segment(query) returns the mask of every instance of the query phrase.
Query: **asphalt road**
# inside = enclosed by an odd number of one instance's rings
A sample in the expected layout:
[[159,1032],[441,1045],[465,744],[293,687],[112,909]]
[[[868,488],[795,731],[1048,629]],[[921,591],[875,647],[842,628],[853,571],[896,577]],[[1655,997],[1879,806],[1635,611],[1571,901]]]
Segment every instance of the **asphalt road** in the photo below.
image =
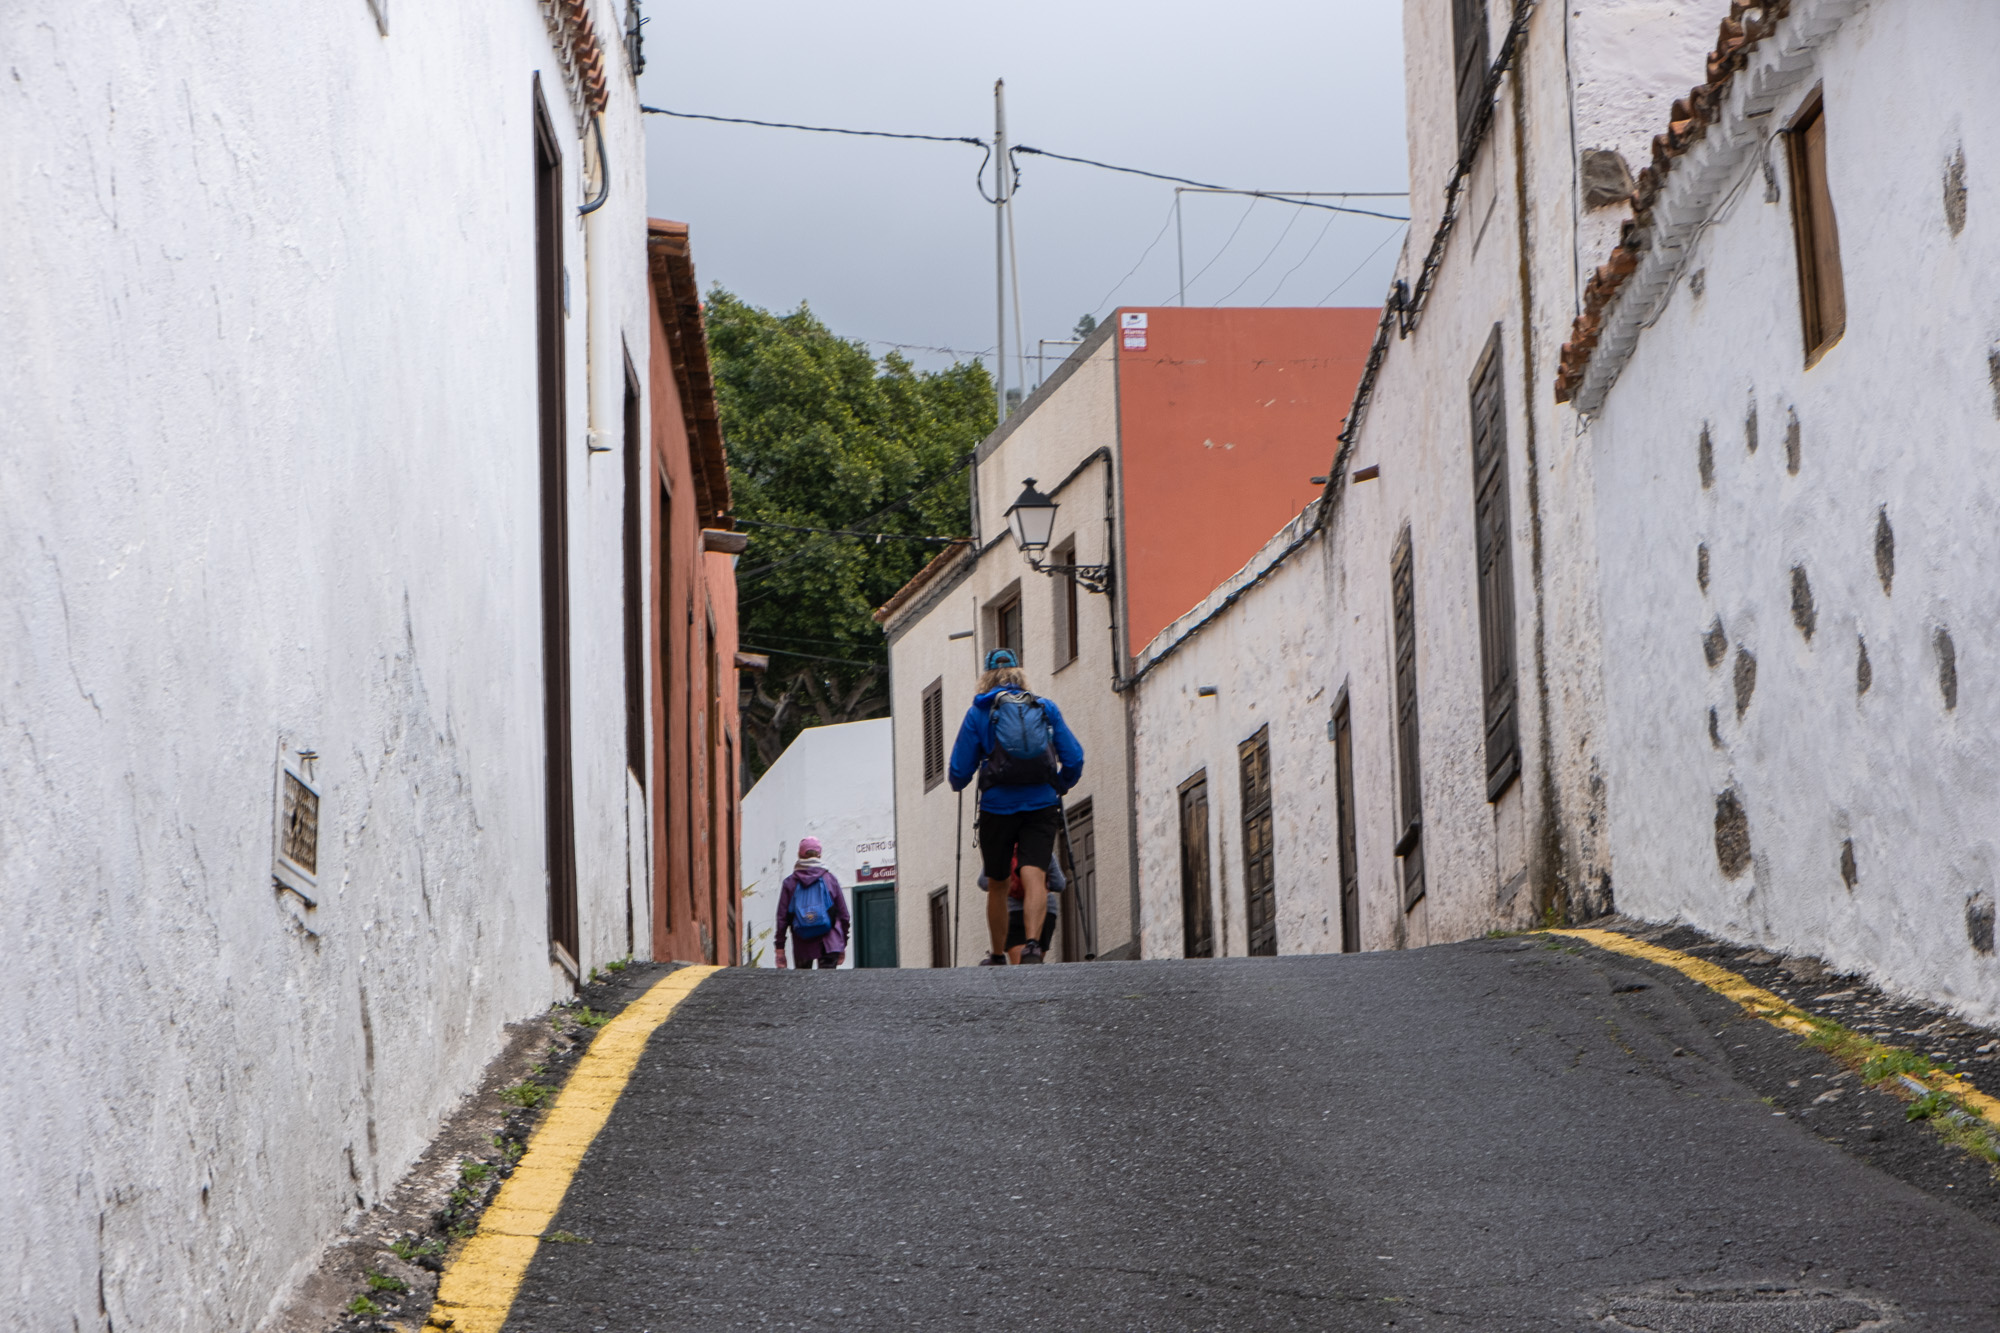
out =
[[1838,1125],[1815,1129],[1809,1097],[1838,1067],[1691,982],[1641,963],[1530,937],[1373,955],[965,970],[811,973],[729,970],[708,979],[659,1031],[572,1187],[555,1226],[589,1242],[542,1245],[506,1328],[528,1333],[750,1329],[1295,1329],[1812,1331],[1858,1328],[2000,1329],[2000,1230],[1938,1186],[1927,1192],[1868,1162],[1854,1126],[1910,1148],[1898,1103],[1849,1085]]

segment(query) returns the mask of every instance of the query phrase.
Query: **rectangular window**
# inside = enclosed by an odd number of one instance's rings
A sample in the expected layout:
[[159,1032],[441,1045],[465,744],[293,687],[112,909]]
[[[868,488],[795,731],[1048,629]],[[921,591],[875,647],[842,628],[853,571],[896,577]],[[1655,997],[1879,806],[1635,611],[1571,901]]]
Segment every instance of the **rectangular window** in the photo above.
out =
[[1019,593],[1015,592],[993,608],[993,649],[1005,648],[1011,650],[1022,665],[1026,665],[1023,641],[1022,607]]
[[1792,208],[1807,365],[1840,338],[1845,328],[1845,299],[1836,220],[1828,186],[1823,95],[1816,89],[1788,129],[1787,139]]
[[1272,801],[1268,725],[1238,747],[1241,779],[1245,901],[1248,933],[1247,952],[1252,956],[1276,956],[1275,901]]
[[646,763],[644,647],[645,563],[643,556],[643,435],[641,427],[641,395],[636,373],[628,354],[625,358],[623,494],[624,584],[624,625],[627,709],[628,769],[644,789],[646,785]]
[[1180,844],[1184,934],[1184,957],[1207,958],[1215,955],[1214,921],[1211,896],[1209,842],[1209,803],[1205,769],[1180,787]]
[[1337,849],[1340,860],[1341,952],[1360,951],[1358,869],[1350,704],[1344,687],[1333,707],[1330,730],[1335,749],[1335,779]]
[[[1052,666],[1060,669],[1078,656],[1078,587],[1073,577],[1065,575],[1054,579],[1054,650]],[[1076,564],[1076,541],[1072,537],[1054,551],[1051,564],[1072,566]]]
[[579,938],[573,793],[566,472],[566,413],[564,389],[565,285],[562,245],[566,208],[558,141],[546,109],[537,76],[533,89],[535,262],[541,521],[548,927],[553,950],[573,973],[577,968]]
[[928,896],[928,908],[930,943],[930,965],[934,968],[947,968],[951,966],[950,918],[947,887],[939,887]]
[[1458,128],[1462,154],[1469,145],[1468,140],[1479,111],[1487,74],[1489,43],[1487,0],[1452,0],[1455,78]]
[[1425,891],[1422,840],[1422,786],[1420,773],[1414,601],[1413,541],[1410,529],[1405,526],[1392,557],[1392,603],[1399,810],[1402,827],[1393,851],[1403,861],[1404,907],[1406,911],[1422,898]]
[[1487,800],[1496,801],[1520,772],[1517,709],[1516,643],[1508,469],[1502,381],[1501,329],[1496,326],[1470,383],[1472,460],[1475,502],[1475,532],[1483,679]]
[[942,692],[941,676],[924,689],[921,700],[924,787],[926,791],[933,789],[945,778],[947,770],[947,754],[945,746]]

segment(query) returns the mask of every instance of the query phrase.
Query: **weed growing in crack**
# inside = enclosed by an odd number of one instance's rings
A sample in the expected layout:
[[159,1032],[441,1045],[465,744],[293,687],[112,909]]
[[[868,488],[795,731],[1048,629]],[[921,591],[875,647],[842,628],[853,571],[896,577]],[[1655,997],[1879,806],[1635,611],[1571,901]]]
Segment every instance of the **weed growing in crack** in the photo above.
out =
[[613,974],[621,972],[629,966],[632,960],[629,955],[620,959],[614,960],[606,964],[606,971]]
[[610,1014],[597,1012],[586,1006],[581,1006],[576,1015],[576,1020],[584,1026],[595,1029],[602,1027],[612,1019]]
[[539,1107],[547,1101],[553,1091],[551,1087],[525,1079],[503,1089],[500,1094],[502,1100],[514,1105],[530,1109]]
[[493,1166],[484,1162],[468,1159],[461,1163],[459,1175],[461,1186],[474,1187],[482,1183],[494,1170]]
[[354,1315],[369,1316],[382,1313],[382,1307],[365,1295],[356,1295],[346,1308],[346,1312]]
[[399,1278],[370,1270],[365,1275],[369,1289],[374,1292],[403,1293],[408,1291],[408,1283]]
[[525,1150],[525,1144],[518,1139],[508,1138],[495,1134],[492,1138],[493,1145],[502,1158],[503,1165],[510,1167],[519,1161]]
[[1904,1074],[1919,1077],[1930,1074],[1938,1068],[1930,1059],[1915,1052],[1896,1048],[1883,1048],[1866,1062],[1860,1072],[1864,1081],[1872,1084]]
[[423,1259],[442,1255],[445,1247],[443,1242],[435,1239],[419,1241],[413,1237],[406,1236],[393,1241],[388,1248],[404,1263],[420,1264]]

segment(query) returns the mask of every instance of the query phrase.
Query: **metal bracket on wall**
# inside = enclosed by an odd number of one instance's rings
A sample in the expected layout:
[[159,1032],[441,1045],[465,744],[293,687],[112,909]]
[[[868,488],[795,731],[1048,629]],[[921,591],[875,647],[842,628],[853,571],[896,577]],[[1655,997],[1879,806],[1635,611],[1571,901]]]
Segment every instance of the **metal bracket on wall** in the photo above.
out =
[[1045,565],[1030,557],[1028,564],[1037,572],[1053,577],[1068,576],[1080,586],[1093,593],[1104,594],[1109,591],[1113,567],[1107,564],[1093,565]]

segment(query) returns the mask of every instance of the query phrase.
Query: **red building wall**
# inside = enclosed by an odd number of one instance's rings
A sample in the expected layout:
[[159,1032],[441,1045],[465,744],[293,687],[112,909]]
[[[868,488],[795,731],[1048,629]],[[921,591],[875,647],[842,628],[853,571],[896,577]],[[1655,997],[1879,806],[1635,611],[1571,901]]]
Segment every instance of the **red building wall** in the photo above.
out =
[[1326,473],[1374,335],[1379,311],[1373,308],[1291,309],[1146,307],[1145,348],[1134,348],[1119,330],[1118,383],[1125,569],[1130,648],[1134,653],[1239,568],[1319,492],[1309,478]]

